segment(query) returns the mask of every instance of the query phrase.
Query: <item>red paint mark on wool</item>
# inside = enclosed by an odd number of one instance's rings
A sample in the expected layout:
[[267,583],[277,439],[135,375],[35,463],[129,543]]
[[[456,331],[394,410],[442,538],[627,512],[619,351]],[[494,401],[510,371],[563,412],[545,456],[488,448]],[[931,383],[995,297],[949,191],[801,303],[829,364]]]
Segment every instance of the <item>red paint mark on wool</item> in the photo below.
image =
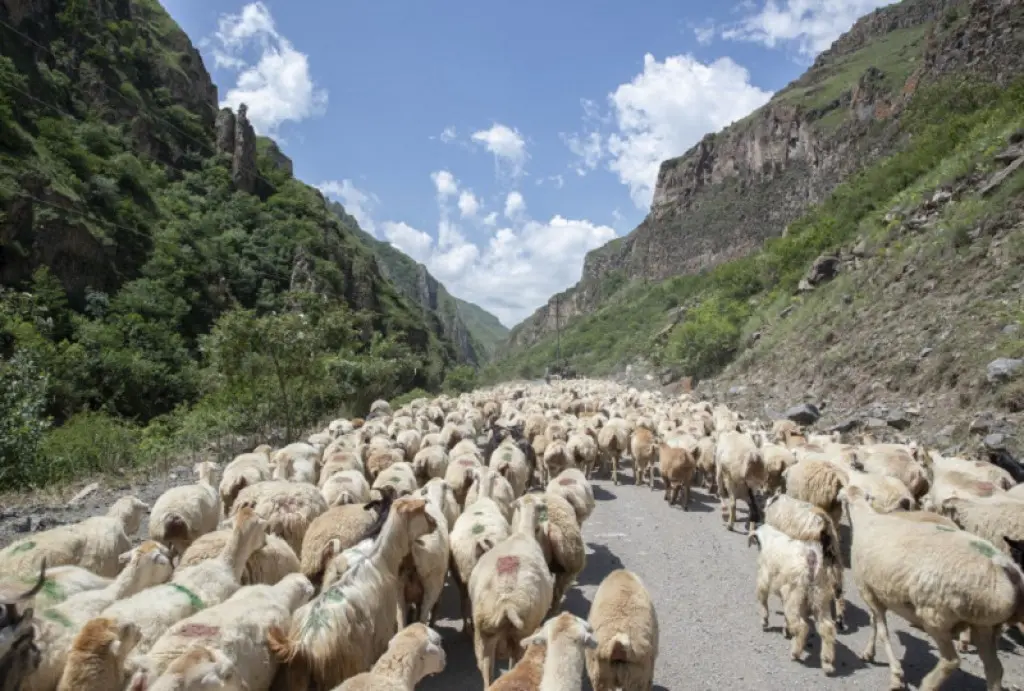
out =
[[505,575],[514,574],[518,572],[520,565],[520,558],[516,556],[504,556],[497,559],[497,573],[500,575]]
[[476,465],[474,461],[470,459],[461,459],[457,461],[458,465],[466,467],[472,467]]
[[209,638],[214,636],[220,631],[219,627],[211,626],[199,623],[189,623],[180,627],[176,633],[179,636],[189,638]]
[[575,485],[575,480],[571,478],[561,478],[559,481],[559,485],[564,486]]
[[977,485],[978,492],[983,496],[991,496],[994,492],[995,488],[994,484],[987,482],[979,482]]

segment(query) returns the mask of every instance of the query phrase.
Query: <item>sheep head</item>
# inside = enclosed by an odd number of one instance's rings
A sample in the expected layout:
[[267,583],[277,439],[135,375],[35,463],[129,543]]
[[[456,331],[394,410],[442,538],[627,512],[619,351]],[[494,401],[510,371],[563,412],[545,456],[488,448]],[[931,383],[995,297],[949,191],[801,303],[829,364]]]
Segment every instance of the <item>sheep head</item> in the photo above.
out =
[[240,538],[240,547],[246,555],[250,555],[266,545],[266,532],[267,524],[256,512],[252,502],[245,502],[240,505],[234,517],[233,530]]
[[164,583],[170,579],[174,569],[172,561],[173,555],[171,549],[155,541],[147,540],[131,550],[121,554],[118,559],[121,568],[132,568],[137,571],[136,578],[146,587]]
[[413,541],[435,530],[437,526],[435,519],[427,511],[427,503],[424,499],[413,496],[400,497],[395,501],[392,508],[402,520],[406,523],[409,540]]
[[522,639],[521,645],[524,649],[530,645],[545,646],[556,638],[569,641],[583,648],[596,649],[598,644],[593,634],[593,629],[587,621],[568,612],[563,612],[558,615],[547,620],[534,634]]
[[438,632],[424,624],[418,622],[408,626],[397,633],[388,643],[388,652],[403,653],[412,657],[416,662],[416,671],[415,676],[417,680],[429,675],[442,673],[446,666],[446,655],[443,648],[441,636]]

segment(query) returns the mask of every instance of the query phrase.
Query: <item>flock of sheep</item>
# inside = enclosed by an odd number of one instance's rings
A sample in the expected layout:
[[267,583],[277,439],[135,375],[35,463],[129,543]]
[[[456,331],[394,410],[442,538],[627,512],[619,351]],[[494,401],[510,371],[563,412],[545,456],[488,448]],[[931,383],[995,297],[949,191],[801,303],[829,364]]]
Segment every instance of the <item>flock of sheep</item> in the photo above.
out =
[[[582,528],[595,507],[591,476],[609,473],[618,484],[620,460],[631,458],[636,482],[654,488],[656,467],[668,501],[688,507],[694,483],[719,494],[726,528],[734,529],[737,499],[746,503],[748,542],[759,549],[756,594],[765,627],[770,596],[781,598],[792,659],[801,659],[812,623],[822,640],[822,671],[833,673],[837,630],[843,628],[845,555],[869,612],[873,633],[861,658],[873,660],[878,637],[888,656],[892,688],[904,687],[903,671],[890,646],[886,617],[890,610],[927,633],[937,644],[940,661],[921,683],[924,691],[938,690],[959,665],[958,649],[976,646],[990,691],[1002,689],[997,644],[1006,626],[1024,624],[1024,495],[1020,468],[940,455],[915,444],[845,443],[836,435],[815,435],[784,419],[767,428],[720,405],[593,380],[541,385],[507,385],[454,398],[418,399],[396,410],[378,400],[365,420],[334,420],[326,430],[276,450],[264,445],[229,462],[216,482],[217,464],[196,464],[197,483],[169,489],[149,508],[134,497],[122,497],[102,516],[35,534],[0,550],[0,691],[62,691],[246,689],[405,691],[446,666],[446,656],[434,624],[446,581],[460,594],[463,631],[471,637],[484,688],[494,691],[579,691],[586,673],[595,691],[651,689],[660,640],[655,605],[639,576],[625,569],[613,570],[600,584],[586,620],[558,610],[587,560]],[[853,535],[845,545],[838,526],[845,510]],[[148,510],[148,540],[131,547]],[[509,660],[510,670],[495,678],[497,661]]]

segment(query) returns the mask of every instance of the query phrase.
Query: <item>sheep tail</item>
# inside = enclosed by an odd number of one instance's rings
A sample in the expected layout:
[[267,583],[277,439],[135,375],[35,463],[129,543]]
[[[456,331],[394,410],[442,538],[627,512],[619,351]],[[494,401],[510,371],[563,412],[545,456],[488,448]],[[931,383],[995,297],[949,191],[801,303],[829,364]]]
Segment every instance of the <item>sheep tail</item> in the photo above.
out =
[[163,524],[164,540],[168,541],[173,540],[187,540],[189,536],[189,529],[187,524],[183,517],[177,513],[169,513],[164,517]]
[[300,651],[298,645],[293,641],[283,629],[277,626],[271,626],[267,632],[267,641],[270,651],[281,664],[292,664],[298,656]]
[[1012,560],[1005,563],[1001,564],[1003,570],[1007,577],[1014,586],[1015,594],[1015,602],[1014,613],[1011,619],[1007,623],[1024,623],[1024,580],[1021,569]]
[[509,607],[504,611],[504,617],[515,629],[520,630],[523,628],[524,624],[520,616],[513,608]]
[[603,646],[604,650],[600,651],[602,657],[606,657],[611,662],[617,662],[621,663],[630,662],[630,640],[628,634],[624,633],[619,633],[607,640]]
[[754,495],[753,489],[748,487],[748,492],[747,499],[749,507],[749,516],[752,523],[756,524],[761,522],[761,514]]

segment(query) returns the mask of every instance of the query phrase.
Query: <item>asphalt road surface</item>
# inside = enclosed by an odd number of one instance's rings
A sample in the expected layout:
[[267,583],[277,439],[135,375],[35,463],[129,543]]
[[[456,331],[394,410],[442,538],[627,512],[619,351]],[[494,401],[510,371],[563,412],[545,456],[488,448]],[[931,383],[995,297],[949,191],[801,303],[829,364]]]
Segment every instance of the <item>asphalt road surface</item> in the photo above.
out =
[[[847,630],[839,634],[836,647],[836,673],[826,678],[819,663],[820,639],[812,632],[803,662],[789,659],[789,642],[782,634],[781,602],[771,599],[769,629],[762,632],[755,595],[757,548],[747,546],[742,508],[738,509],[737,533],[725,530],[717,500],[698,490],[692,493],[690,511],[666,505],[662,491],[635,487],[628,469],[616,487],[610,480],[594,480],[597,508],[583,528],[588,549],[586,567],[562,607],[584,618],[601,579],[614,569],[624,567],[637,572],[652,594],[659,616],[660,651],[656,666],[655,691],[689,691],[729,689],[768,691],[827,691],[831,689],[888,690],[888,661],[879,642],[874,665],[858,660],[869,635],[867,611],[848,572],[845,584],[849,602],[846,615]],[[416,689],[443,691],[483,688],[470,641],[462,634],[458,616],[458,601],[449,585],[442,606],[443,618],[437,623],[449,657],[446,671],[423,681]],[[914,689],[936,663],[935,645],[926,636],[890,612],[888,618],[893,648],[901,658],[907,683]],[[949,691],[985,691],[983,668],[973,649],[962,656],[961,667],[943,687]],[[1003,687],[1010,689],[1024,685],[1024,647],[1004,635],[1000,656],[1005,669]],[[843,526],[843,542],[848,546],[849,532]]]

